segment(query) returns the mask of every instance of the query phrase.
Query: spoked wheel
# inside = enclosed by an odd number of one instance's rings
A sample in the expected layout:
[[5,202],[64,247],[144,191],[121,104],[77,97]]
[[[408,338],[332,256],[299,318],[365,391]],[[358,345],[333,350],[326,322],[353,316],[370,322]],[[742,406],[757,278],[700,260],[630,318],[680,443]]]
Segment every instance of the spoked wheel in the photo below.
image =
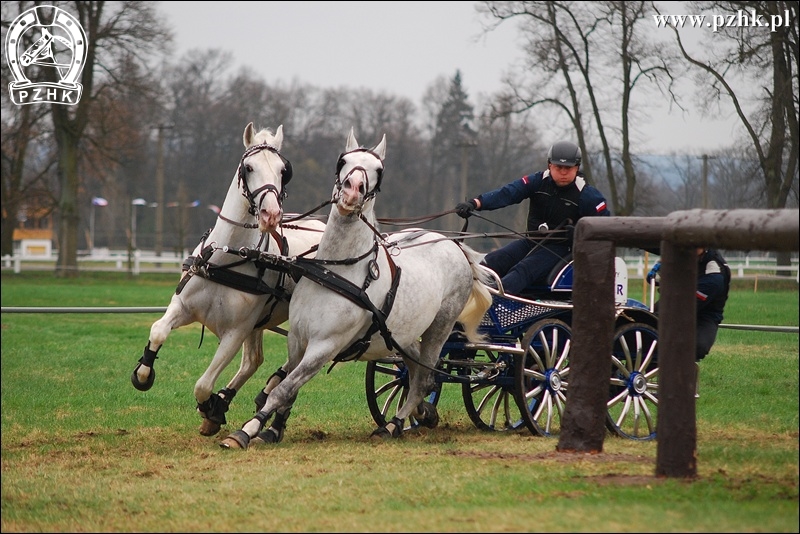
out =
[[612,367],[606,424],[609,430],[622,437],[639,441],[647,441],[656,438],[658,378],[657,347],[657,329],[643,323],[632,323],[616,328],[612,357]]
[[525,334],[522,346],[527,348],[525,354],[517,357],[515,377],[516,381],[515,397],[524,422],[532,434],[550,437],[560,433],[561,421],[565,410],[567,382],[569,371],[569,354],[571,346],[571,328],[563,321],[551,317],[534,323]]
[[472,361],[476,364],[486,362],[484,366],[472,365],[464,372],[458,372],[463,376],[470,376],[471,382],[462,384],[462,395],[467,414],[476,427],[485,431],[519,431],[524,425],[514,398],[514,362],[513,355],[508,353],[498,353],[488,350],[475,351]]
[[[394,417],[397,412],[406,402],[409,390],[409,381],[408,370],[400,356],[395,356],[367,362],[366,377],[366,398],[369,409],[374,421],[379,427],[383,427]],[[441,383],[437,381],[433,392],[424,400],[436,406],[439,400],[441,392]],[[412,415],[405,423],[404,431],[419,426],[418,422]]]

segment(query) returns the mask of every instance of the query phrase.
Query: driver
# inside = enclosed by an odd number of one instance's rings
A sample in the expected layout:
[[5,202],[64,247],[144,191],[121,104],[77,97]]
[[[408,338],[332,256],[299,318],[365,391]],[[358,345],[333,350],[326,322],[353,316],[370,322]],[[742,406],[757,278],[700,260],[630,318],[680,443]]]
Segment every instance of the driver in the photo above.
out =
[[[521,178],[499,188],[458,204],[455,209],[459,216],[467,219],[474,210],[495,210],[529,199],[527,232],[553,230],[576,224],[583,216],[610,216],[605,199],[598,189],[586,183],[580,171],[581,151],[577,145],[568,141],[560,141],[551,146],[547,154],[547,169]],[[504,291],[511,294],[522,295],[536,286],[545,285],[545,279],[555,265],[571,253],[572,241],[572,232],[565,232],[564,237],[551,236],[543,246],[537,246],[537,241],[524,238],[516,240],[486,255],[483,262],[500,276]]]

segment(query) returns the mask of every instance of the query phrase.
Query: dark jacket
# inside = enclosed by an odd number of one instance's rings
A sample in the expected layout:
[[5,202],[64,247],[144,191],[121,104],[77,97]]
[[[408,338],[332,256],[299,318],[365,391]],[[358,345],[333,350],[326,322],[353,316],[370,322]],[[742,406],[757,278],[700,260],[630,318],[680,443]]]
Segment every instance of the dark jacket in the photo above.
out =
[[498,189],[479,195],[482,210],[493,210],[519,203],[526,199],[530,199],[527,222],[527,231],[537,231],[543,222],[552,230],[565,223],[575,225],[583,216],[610,216],[605,199],[598,189],[587,184],[580,173],[570,185],[562,187],[557,186],[547,170],[530,175],[525,176]]
[[703,318],[711,319],[719,325],[723,320],[723,312],[728,296],[731,277],[731,272],[727,263],[720,253],[714,249],[708,249],[698,259],[698,281],[696,294],[697,302],[697,319],[699,323]]

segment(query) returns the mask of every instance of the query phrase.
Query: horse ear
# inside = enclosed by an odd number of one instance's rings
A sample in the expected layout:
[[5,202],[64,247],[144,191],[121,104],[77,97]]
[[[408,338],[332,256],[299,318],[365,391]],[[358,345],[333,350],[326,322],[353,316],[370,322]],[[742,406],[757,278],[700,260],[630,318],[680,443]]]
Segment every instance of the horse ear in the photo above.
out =
[[359,148],[358,142],[356,140],[354,133],[354,129],[352,126],[347,139],[346,145],[345,152],[349,152],[355,150]]
[[254,141],[254,126],[252,121],[245,128],[243,135],[243,143],[245,148],[248,148],[253,145]]
[[374,147],[373,151],[379,156],[381,160],[385,160],[386,144],[386,135],[384,134],[379,144]]
[[283,124],[279,125],[274,135],[274,138],[273,142],[275,146],[276,150],[280,150],[282,144],[283,138]]

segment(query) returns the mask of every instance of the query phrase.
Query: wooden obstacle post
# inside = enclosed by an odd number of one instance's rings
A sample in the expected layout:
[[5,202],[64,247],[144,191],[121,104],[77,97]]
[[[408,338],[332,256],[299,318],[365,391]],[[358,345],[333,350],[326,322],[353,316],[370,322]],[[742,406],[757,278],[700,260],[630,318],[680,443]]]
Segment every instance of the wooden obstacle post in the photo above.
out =
[[570,356],[571,379],[561,432],[556,449],[562,452],[601,452],[605,433],[604,419],[597,415],[606,410],[613,347],[614,295],[607,277],[617,246],[648,248],[660,246],[662,254],[661,289],[661,308],[659,318],[659,399],[656,471],[657,476],[692,478],[697,474],[694,358],[695,354],[696,310],[694,299],[697,276],[696,246],[733,250],[800,251],[800,210],[691,210],[674,212],[667,217],[589,217],[581,219],[575,227],[572,348]]

